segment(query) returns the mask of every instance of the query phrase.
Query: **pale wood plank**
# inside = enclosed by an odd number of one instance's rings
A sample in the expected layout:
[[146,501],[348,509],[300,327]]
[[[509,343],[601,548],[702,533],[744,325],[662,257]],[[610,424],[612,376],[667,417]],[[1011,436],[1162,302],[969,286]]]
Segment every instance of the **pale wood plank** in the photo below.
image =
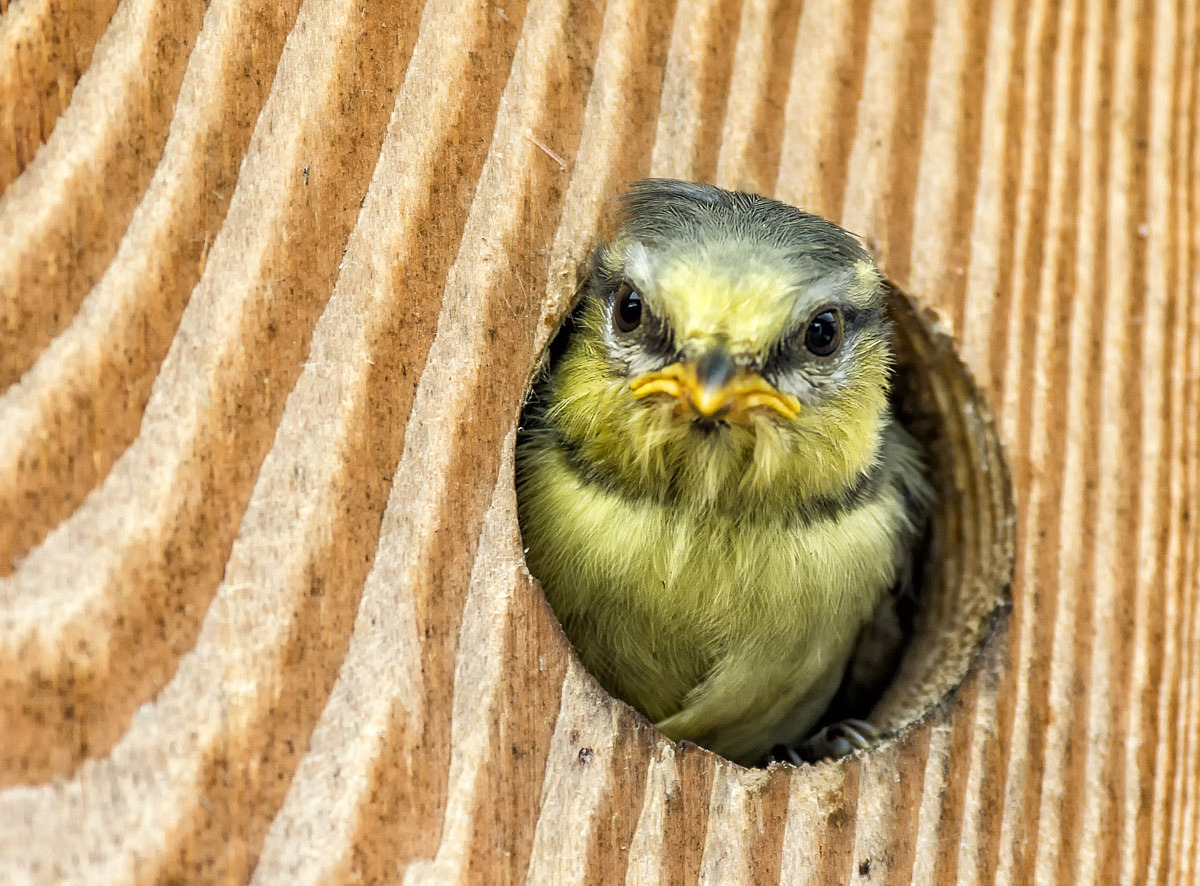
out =
[[[6,881],[854,883],[1199,882],[1200,761],[1200,194],[1197,3],[1014,0],[985,4],[738,0],[459,3],[259,5],[231,0],[169,12],[127,0],[81,13],[23,0],[0,10],[0,96],[19,96],[18,151],[0,206],[0,278],[10,281],[0,344],[9,387],[0,398],[0,834],[0,877]],[[515,423],[540,353],[573,298],[576,272],[624,183],[651,172],[763,189],[851,226],[920,308],[895,303],[904,400],[928,440],[943,501],[917,640],[876,712],[898,733],[868,757],[751,772],[665,739],[582,671],[522,560],[512,480]],[[38,20],[37,38],[28,72],[13,60],[17,24]],[[77,184],[86,169],[111,170],[99,190]],[[99,227],[80,238],[76,220],[89,212]],[[159,75],[133,76],[147,57]]]

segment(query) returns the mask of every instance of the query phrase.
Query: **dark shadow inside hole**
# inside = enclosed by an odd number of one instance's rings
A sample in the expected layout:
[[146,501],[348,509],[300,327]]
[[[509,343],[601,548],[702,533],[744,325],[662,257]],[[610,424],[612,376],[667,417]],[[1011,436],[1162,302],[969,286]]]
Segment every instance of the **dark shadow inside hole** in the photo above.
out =
[[908,615],[904,647],[889,680],[866,702],[873,721],[889,734],[904,731],[944,703],[960,686],[1011,605],[1015,511],[1009,473],[988,404],[937,318],[892,286],[887,297],[896,362],[892,393],[894,413],[924,449],[928,476],[936,495],[923,539],[915,551],[913,585],[917,592]]
[[[829,707],[816,726],[816,731],[845,720],[867,720],[895,678],[909,645],[914,639],[919,615],[927,603],[927,579],[930,572],[937,570],[934,520],[932,512],[926,519],[900,580],[885,597],[873,620],[864,627],[842,681]],[[915,363],[912,351],[894,342],[896,362],[889,399],[893,416],[919,443],[926,461],[926,470],[936,486],[937,466],[934,461],[942,451],[939,415],[922,391],[928,385],[924,375],[928,368]],[[889,311],[894,322],[895,313],[905,296],[892,289],[889,299]],[[939,508],[941,490],[931,508]]]

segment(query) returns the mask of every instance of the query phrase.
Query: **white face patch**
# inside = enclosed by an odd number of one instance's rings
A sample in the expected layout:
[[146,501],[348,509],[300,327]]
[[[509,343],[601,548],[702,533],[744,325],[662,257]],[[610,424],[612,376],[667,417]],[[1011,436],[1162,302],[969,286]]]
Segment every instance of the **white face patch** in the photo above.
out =
[[654,282],[658,276],[662,263],[660,258],[649,251],[645,245],[635,240],[628,247],[625,252],[623,269],[625,278],[646,297],[653,297]]
[[803,285],[802,290],[794,300],[791,315],[792,324],[797,327],[809,320],[814,313],[842,300],[853,286],[856,278],[856,272],[850,268],[813,279]]

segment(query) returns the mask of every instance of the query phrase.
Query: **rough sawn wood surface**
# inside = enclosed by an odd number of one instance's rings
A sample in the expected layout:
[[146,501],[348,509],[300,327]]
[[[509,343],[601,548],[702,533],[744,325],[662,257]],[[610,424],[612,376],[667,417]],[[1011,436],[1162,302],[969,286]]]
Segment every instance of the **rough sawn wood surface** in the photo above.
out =
[[[0,0],[0,881],[7,883],[1161,883],[1200,884],[1200,2],[788,0],[379,0]],[[962,688],[876,753],[816,766],[751,771],[664,739],[583,673],[522,562],[511,457],[521,399],[612,195],[648,173],[760,190],[831,218],[861,235],[924,318],[928,408],[946,411],[945,508],[930,637],[970,603],[976,566],[1012,549],[1011,605]],[[1011,471],[1015,524],[1000,511],[1004,470],[982,435],[991,415]],[[911,683],[957,631],[947,628],[905,665]],[[951,343],[989,406],[957,375]],[[1002,602],[986,593],[971,625]]]

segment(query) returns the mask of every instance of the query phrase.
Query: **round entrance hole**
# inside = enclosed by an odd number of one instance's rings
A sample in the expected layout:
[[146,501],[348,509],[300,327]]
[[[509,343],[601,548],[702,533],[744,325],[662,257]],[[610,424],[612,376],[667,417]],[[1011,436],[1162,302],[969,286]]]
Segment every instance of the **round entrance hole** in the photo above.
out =
[[[989,409],[947,335],[930,311],[923,310],[897,289],[889,286],[887,299],[896,363],[891,392],[896,416],[920,442],[925,453],[928,477],[935,492],[926,535],[915,552],[911,601],[901,620],[905,635],[897,666],[889,670],[886,685],[871,685],[854,697],[854,707],[837,708],[837,716],[867,717],[884,739],[911,727],[949,698],[965,678],[1010,605],[1015,510],[1012,500],[1009,475]],[[561,328],[548,345],[548,353],[562,349],[569,331]]]

